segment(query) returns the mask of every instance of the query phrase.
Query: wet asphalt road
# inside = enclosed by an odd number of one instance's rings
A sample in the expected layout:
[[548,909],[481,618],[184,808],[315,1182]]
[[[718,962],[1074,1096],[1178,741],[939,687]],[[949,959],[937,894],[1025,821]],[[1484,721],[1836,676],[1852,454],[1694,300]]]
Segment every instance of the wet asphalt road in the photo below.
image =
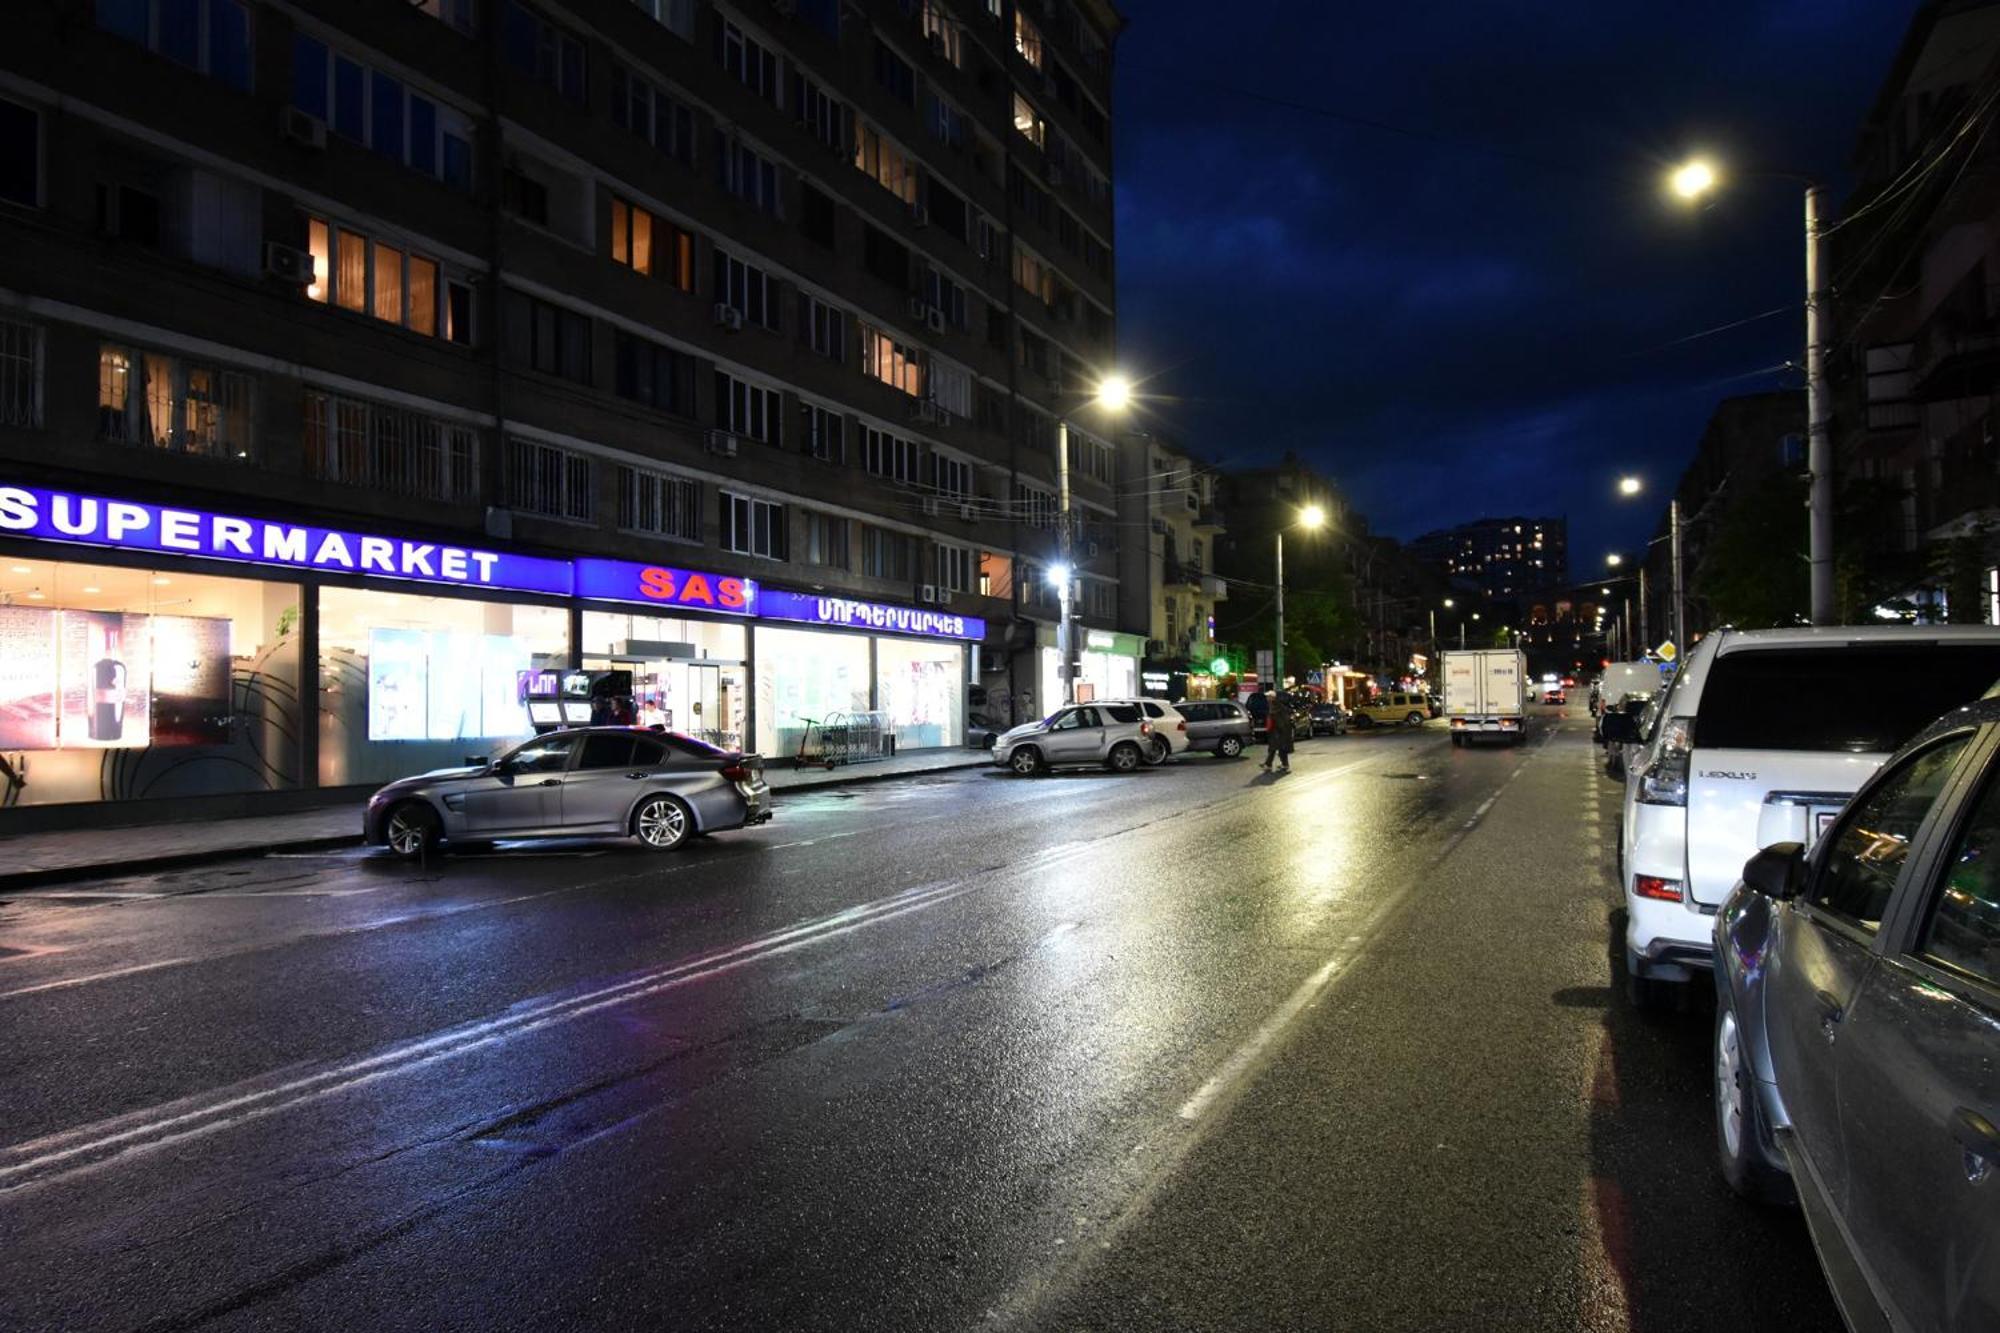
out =
[[1127,778],[1085,773],[1024,781],[977,771],[786,797],[773,824],[657,858],[620,843],[548,844],[409,867],[360,853],[252,858],[192,871],[65,886],[0,902],[0,1328],[1349,1329],[1836,1329],[1839,1325],[1798,1217],[1736,1202],[1713,1172],[1706,1066],[1712,1010],[1642,1020],[1623,1005],[1608,854],[1616,790],[1596,773],[1586,720],[1549,709],[1524,747],[1455,751],[1438,728],[1311,741],[1286,777],[1199,756]]

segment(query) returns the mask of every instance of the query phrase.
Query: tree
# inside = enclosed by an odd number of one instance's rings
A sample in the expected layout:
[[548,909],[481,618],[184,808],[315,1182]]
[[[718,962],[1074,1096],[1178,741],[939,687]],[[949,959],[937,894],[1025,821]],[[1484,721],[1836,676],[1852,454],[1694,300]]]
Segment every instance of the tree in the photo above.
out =
[[1808,517],[1804,477],[1779,471],[1738,491],[1715,519],[1715,529],[1689,582],[1689,599],[1705,606],[1712,624],[1756,628],[1800,623],[1809,617],[1810,573],[1807,561]]

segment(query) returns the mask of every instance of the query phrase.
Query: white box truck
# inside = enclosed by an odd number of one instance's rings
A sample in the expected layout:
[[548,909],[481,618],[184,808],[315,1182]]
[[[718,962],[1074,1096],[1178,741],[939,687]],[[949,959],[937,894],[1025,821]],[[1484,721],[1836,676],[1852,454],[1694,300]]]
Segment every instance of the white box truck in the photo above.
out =
[[1525,654],[1518,649],[1482,649],[1478,650],[1449,650],[1443,653],[1444,709],[1454,746],[1463,746],[1472,737],[1495,737],[1517,742],[1523,737],[1527,667]]

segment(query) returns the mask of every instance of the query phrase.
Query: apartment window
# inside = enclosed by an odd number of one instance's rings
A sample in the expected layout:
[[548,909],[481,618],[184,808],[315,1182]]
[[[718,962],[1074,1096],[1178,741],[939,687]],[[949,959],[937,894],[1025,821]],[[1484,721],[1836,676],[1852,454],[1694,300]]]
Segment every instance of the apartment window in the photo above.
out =
[[973,242],[974,248],[981,258],[990,260],[995,252],[997,241],[998,229],[993,219],[987,215],[979,214],[973,228]]
[[934,53],[954,67],[960,67],[963,63],[964,43],[963,32],[955,22],[949,18],[939,0],[923,0],[920,17],[921,28]]
[[844,419],[837,410],[810,403],[801,403],[802,428],[801,451],[816,459],[832,463],[845,462]]
[[95,0],[96,26],[132,41],[238,91],[247,91],[251,85],[249,14],[243,0]]
[[932,544],[932,582],[939,588],[964,593],[973,591],[977,563],[973,551],[969,548],[955,545]]
[[795,71],[793,78],[793,108],[795,117],[817,141],[833,151],[845,152],[848,144],[844,106],[820,85],[801,71]]
[[727,72],[773,106],[780,105],[780,82],[778,56],[755,39],[748,36],[735,23],[725,20],[717,26],[717,58]]
[[815,511],[806,511],[804,515],[805,559],[807,563],[845,570],[850,567],[849,533],[851,525],[847,518]]
[[865,323],[859,325],[861,347],[861,365],[863,373],[914,397],[924,397],[924,382],[923,353],[917,348],[897,342],[893,337]]
[[1014,277],[1017,285],[1035,297],[1045,306],[1054,303],[1056,281],[1055,272],[1052,266],[1024,246],[1017,245],[1014,249]]
[[973,470],[971,462],[933,450],[930,456],[933,489],[943,498],[955,502],[970,501],[973,491]]
[[1015,13],[1015,48],[1033,69],[1040,71],[1044,69],[1045,54],[1043,38],[1039,27],[1017,6]]
[[964,330],[967,326],[967,300],[965,288],[933,267],[925,272],[924,296],[930,306],[941,312],[947,325],[953,329]]
[[416,0],[415,8],[469,35],[476,30],[475,0]]
[[800,184],[800,225],[802,233],[809,239],[829,249],[836,245],[836,207],[833,198],[802,180]]
[[694,10],[695,0],[632,0],[636,6],[654,20],[686,40],[692,40],[694,32]]
[[594,466],[591,457],[565,449],[517,438],[509,438],[506,451],[505,492],[507,506],[521,512],[581,522],[594,521]]
[[249,375],[158,353],[107,344],[101,346],[99,372],[99,434],[104,438],[179,453],[226,459],[245,459],[251,456],[252,379]]
[[0,425],[27,428],[39,427],[42,423],[43,333],[39,326],[11,320],[0,320]]
[[473,503],[478,497],[478,436],[475,428],[409,410],[308,390],[304,397],[304,441],[308,474],[318,479],[449,503]]
[[322,121],[342,136],[364,144],[380,154],[465,192],[472,188],[472,127],[469,117],[405,86],[400,80],[335,50],[315,39],[300,33],[293,38],[293,106]]
[[864,425],[861,430],[863,464],[868,473],[905,485],[916,485],[920,482],[922,450],[919,442]]
[[875,48],[875,71],[877,82],[904,104],[915,107],[915,75],[911,65],[878,39]]
[[726,191],[772,217],[781,217],[783,213],[779,184],[779,173],[776,163],[740,141],[733,141],[718,130],[716,137],[717,173],[718,182]]
[[962,150],[966,141],[966,118],[964,113],[950,103],[939,97],[933,96],[928,124],[932,136],[940,142],[955,150]]
[[690,235],[635,204],[613,196],[611,203],[611,256],[614,261],[643,274],[662,276],[682,291],[693,290],[693,241]]
[[926,197],[926,203],[932,225],[938,230],[963,242],[970,240],[969,222],[970,214],[964,198],[932,178],[929,182]]
[[471,292],[468,284],[446,276],[437,260],[318,217],[308,217],[308,249],[314,260],[314,275],[306,290],[307,298],[370,316],[420,334],[462,344],[471,342]]
[[1050,529],[1055,526],[1058,512],[1057,499],[1054,493],[1018,483],[1015,488],[1015,508],[1018,515],[1033,528],[1040,529]]
[[0,201],[28,207],[39,207],[41,190],[41,133],[40,116],[37,110],[0,98]]
[[691,166],[694,160],[694,117],[691,109],[673,98],[641,75],[622,66],[614,66],[612,112],[614,124],[640,137],[666,156]]
[[916,203],[918,187],[917,170],[914,162],[874,126],[864,121],[857,127],[855,165],[905,203]]
[[1082,237],[1082,253],[1086,269],[1100,278],[1109,278],[1111,274],[1111,253],[1109,247],[1086,231]]
[[778,390],[754,384],[718,370],[715,375],[716,425],[723,430],[775,446],[781,444],[781,396]]
[[621,466],[618,470],[619,506],[619,527],[624,530],[682,541],[701,541],[701,484],[693,479],[643,469]]
[[675,350],[618,329],[614,341],[614,388],[620,396],[663,411],[686,413],[689,360]]
[[844,364],[847,341],[847,312],[802,292],[800,296],[800,324],[803,338],[813,353]]
[[591,321],[587,316],[511,290],[505,294],[506,350],[511,361],[535,370],[587,385],[592,379],[591,354]]
[[1108,484],[1114,480],[1115,465],[1112,447],[1071,428],[1069,435],[1072,468],[1086,476]]
[[723,492],[721,496],[721,546],[728,551],[781,561],[788,559],[786,508],[781,504]]
[[914,579],[916,542],[909,535],[866,525],[862,529],[861,553],[863,574],[873,578],[908,582]]
[[516,0],[505,0],[504,45],[507,60],[513,67],[579,106],[587,100],[585,51],[579,39]]
[[1058,208],[1055,213],[1057,234],[1060,244],[1071,253],[1080,253],[1082,236],[1080,223],[1074,214],[1063,208]]
[[717,303],[730,305],[742,313],[746,321],[767,328],[777,328],[777,312],[771,299],[770,280],[765,271],[721,250],[714,251],[714,297]]
[[95,214],[96,228],[100,235],[116,238],[151,247],[160,246],[162,230],[162,210],[159,195],[150,190],[122,182],[102,181],[95,186]]
[[876,227],[864,226],[864,265],[870,273],[900,289],[906,289],[910,275],[910,252],[906,247]]
[[1047,130],[1046,123],[1038,112],[1020,93],[1013,93],[1013,124],[1016,131],[1039,148],[1046,148]]
[[1084,585],[1085,599],[1085,614],[1093,618],[1110,619],[1116,615],[1116,585],[1093,580],[1086,580]]
[[1007,175],[1011,196],[1018,209],[1044,226],[1052,226],[1053,212],[1052,197],[1049,192],[1031,182],[1018,164],[1010,162],[1007,169]]
[[969,420],[973,414],[973,385],[970,370],[934,355],[930,363],[930,396],[936,406],[951,416],[961,420]]

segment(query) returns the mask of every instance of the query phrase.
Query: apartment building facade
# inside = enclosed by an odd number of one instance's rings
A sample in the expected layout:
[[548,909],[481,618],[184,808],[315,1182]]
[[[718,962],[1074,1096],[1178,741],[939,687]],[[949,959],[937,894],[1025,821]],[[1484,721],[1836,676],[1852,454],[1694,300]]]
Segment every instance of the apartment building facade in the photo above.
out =
[[1420,559],[1428,562],[1453,583],[1476,588],[1487,597],[1515,597],[1568,582],[1567,525],[1563,517],[1512,517],[1482,519],[1425,534],[1411,541],[1410,550]]
[[1144,639],[1140,679],[1145,692],[1171,698],[1211,697],[1218,683],[1211,669],[1217,655],[1217,607],[1228,599],[1227,585],[1215,571],[1216,542],[1227,529],[1217,501],[1216,472],[1164,435],[1130,431],[1122,440],[1120,580],[1121,620]]
[[1068,416],[1080,552],[1076,608],[1085,627],[1116,629],[1116,452],[1081,391],[1115,352],[1109,144],[1110,51],[1122,18],[1098,1],[827,0],[53,0],[16,9],[0,64],[0,639],[0,800],[21,812],[167,799],[252,807],[373,784],[528,732],[527,697],[554,675],[630,670],[640,718],[783,758],[811,717],[877,707],[906,746],[961,744],[968,684],[1013,694],[1027,713],[1053,664],[1056,419]]

